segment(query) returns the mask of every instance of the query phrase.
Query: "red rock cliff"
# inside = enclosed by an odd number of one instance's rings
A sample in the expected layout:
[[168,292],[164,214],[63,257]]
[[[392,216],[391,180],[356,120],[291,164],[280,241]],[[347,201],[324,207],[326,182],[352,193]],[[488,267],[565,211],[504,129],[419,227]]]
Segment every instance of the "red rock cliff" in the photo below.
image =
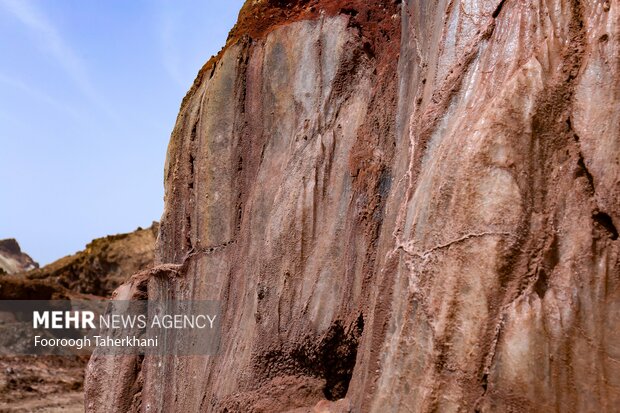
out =
[[147,287],[149,299],[215,299],[223,301],[223,340],[219,356],[187,358],[92,358],[87,374],[86,405],[88,411],[213,411],[217,412],[344,411],[360,412],[555,411],[567,412],[614,411],[620,403],[620,274],[618,234],[620,177],[619,33],[620,4],[615,1],[544,0],[346,1],[248,1],[223,51],[204,67],[184,101],[170,143],[165,173],[166,201],[160,231],[157,269],[135,276],[124,293]]

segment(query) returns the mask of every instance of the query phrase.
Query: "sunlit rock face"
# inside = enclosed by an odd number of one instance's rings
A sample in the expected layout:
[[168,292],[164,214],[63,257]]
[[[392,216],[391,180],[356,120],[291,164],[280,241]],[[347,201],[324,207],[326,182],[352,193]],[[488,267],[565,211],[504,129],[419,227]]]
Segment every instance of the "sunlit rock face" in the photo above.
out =
[[403,36],[400,65],[399,148],[408,148],[406,161],[395,168],[395,176],[406,176],[407,183],[392,194],[394,207],[400,209],[393,249],[382,267],[393,284],[388,330],[382,340],[379,377],[366,402],[357,405],[372,411],[556,411],[571,412],[614,411],[620,404],[620,345],[620,269],[618,261],[619,183],[619,10],[617,2],[591,1],[496,1],[408,2],[403,13]]
[[[118,294],[148,290],[149,299],[221,299],[223,331],[220,354],[212,357],[92,359],[87,373],[86,404],[88,411],[107,411],[112,404],[120,411],[389,412],[612,411],[620,404],[620,265],[618,261],[619,126],[619,4],[605,1],[482,1],[336,2],[319,0],[291,2],[248,2],[224,51],[203,69],[184,101],[169,146],[165,174],[166,198],[158,242],[158,268],[135,276]],[[249,27],[247,18],[256,15],[257,27]]]

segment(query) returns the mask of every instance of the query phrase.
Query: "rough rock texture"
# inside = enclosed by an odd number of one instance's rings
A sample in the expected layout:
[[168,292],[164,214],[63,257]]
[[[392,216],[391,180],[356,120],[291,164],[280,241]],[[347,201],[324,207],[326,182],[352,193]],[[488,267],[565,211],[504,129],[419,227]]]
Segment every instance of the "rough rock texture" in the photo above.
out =
[[[337,412],[499,412],[612,412],[620,405],[620,285],[619,241],[620,115],[620,4],[616,1],[536,0],[322,1],[312,1],[248,1],[224,50],[204,67],[184,101],[170,142],[165,173],[166,199],[157,252],[158,268],[140,274],[121,289],[124,297],[147,292],[149,299],[219,299],[223,307],[222,353],[212,358],[92,358],[87,373],[87,411],[118,411]],[[253,7],[260,12],[253,27]]]
[[392,205],[399,208],[394,249],[387,253],[380,267],[391,284],[389,327],[382,343],[377,383],[357,382],[370,396],[358,404],[374,411],[464,411],[541,411],[576,412],[615,411],[620,405],[620,269],[617,225],[620,221],[620,88],[620,4],[616,1],[508,1],[410,2],[404,11],[400,70],[399,143],[409,148],[407,163],[395,164],[394,176],[408,176],[401,189],[394,188]]
[[18,242],[14,239],[5,239],[0,241],[0,274],[13,274],[19,272],[27,271],[38,267],[39,265],[28,255],[22,252]]

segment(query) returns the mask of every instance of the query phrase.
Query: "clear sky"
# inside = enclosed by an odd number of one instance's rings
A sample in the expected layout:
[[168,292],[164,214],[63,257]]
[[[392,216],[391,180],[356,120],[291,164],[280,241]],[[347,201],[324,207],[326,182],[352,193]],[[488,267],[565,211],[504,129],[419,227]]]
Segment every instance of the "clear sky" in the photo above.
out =
[[16,238],[24,250],[42,265],[80,250],[93,238],[149,226],[153,220],[159,220],[163,209],[163,166],[167,144],[182,98],[191,85],[200,67],[222,47],[242,5],[243,0],[0,0],[0,238]]

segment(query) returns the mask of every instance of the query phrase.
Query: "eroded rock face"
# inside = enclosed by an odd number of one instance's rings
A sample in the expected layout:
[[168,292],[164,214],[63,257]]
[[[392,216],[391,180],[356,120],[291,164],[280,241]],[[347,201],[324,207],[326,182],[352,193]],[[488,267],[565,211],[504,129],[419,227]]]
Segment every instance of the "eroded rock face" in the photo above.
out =
[[143,272],[122,288],[123,295],[146,283],[149,299],[215,299],[223,302],[223,349],[217,357],[92,359],[88,369],[86,406],[89,411],[129,410],[162,411],[350,411],[354,412],[453,411],[613,411],[620,403],[620,328],[620,265],[618,259],[619,78],[619,4],[606,1],[412,1],[405,2],[303,1],[286,6],[276,2],[247,2],[245,14],[259,6],[263,17],[275,16],[273,25],[251,31],[243,15],[224,51],[204,68],[183,103],[169,147],[166,169],[166,201],[159,238],[157,276]]
[[440,2],[409,2],[404,14],[404,35],[401,59],[400,128],[410,150],[406,168],[406,197],[393,199],[400,211],[396,232],[396,247],[386,258],[387,277],[393,279],[390,322],[383,344],[379,378],[367,402],[371,410],[454,411],[613,411],[620,403],[619,337],[620,271],[617,240],[620,137],[618,2],[595,1],[461,2],[451,7]]
[[27,271],[38,267],[38,264],[28,255],[22,252],[18,242],[14,239],[5,239],[0,241],[0,274],[13,274],[18,272]]

